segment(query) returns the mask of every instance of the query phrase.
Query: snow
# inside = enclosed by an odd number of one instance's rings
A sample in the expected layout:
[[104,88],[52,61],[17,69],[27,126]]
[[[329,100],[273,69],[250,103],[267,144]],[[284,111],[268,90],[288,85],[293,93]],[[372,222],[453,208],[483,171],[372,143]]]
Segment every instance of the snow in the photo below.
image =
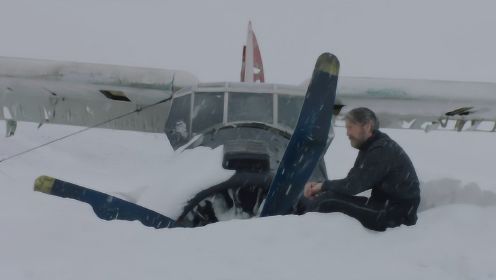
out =
[[[49,196],[32,190],[34,179],[42,173],[106,190],[132,190],[138,187],[147,186],[141,199],[147,195],[149,204],[163,202],[162,209],[175,213],[193,189],[183,189],[200,178],[212,183],[230,175],[217,172],[220,148],[213,150],[201,148],[177,154],[168,145],[165,136],[95,129],[3,163],[0,168],[0,223],[2,230],[0,241],[0,278],[5,279],[153,279],[161,278],[180,279],[294,279],[326,277],[336,275],[343,279],[379,278],[386,279],[423,279],[491,279],[496,278],[494,236],[496,229],[496,186],[491,179],[492,154],[483,151],[477,152],[472,149],[457,149],[476,143],[482,147],[490,147],[495,135],[487,133],[458,133],[385,130],[411,155],[423,184],[424,203],[416,226],[391,229],[383,233],[372,232],[364,228],[356,221],[342,214],[325,214],[313,213],[302,216],[275,217],[223,222],[196,229],[149,229],[136,222],[113,221],[107,222],[98,219],[88,205],[72,200]],[[38,130],[31,124],[21,124],[15,138],[1,138],[1,157],[73,131],[78,128],[48,125]],[[329,172],[333,178],[344,176],[353,163],[355,154],[341,128],[336,128],[336,137],[326,157]],[[476,155],[478,159],[460,169],[454,158],[459,157],[468,160]],[[436,155],[423,151],[426,146],[435,151]],[[152,190],[158,195],[146,194]],[[458,156],[450,156],[456,150]]]
[[[417,226],[390,229],[383,233],[369,231],[354,220],[342,214],[310,214],[223,222],[196,229],[149,229],[136,222],[98,220],[88,205],[72,200],[50,196],[32,191],[35,178],[40,175],[49,175],[104,191],[130,193],[153,208],[174,215],[190,195],[203,183],[210,184],[229,176],[218,164],[221,148],[213,150],[202,148],[175,154],[163,135],[93,129],[0,164],[0,279],[323,279],[495,279],[496,187],[494,180],[494,133],[434,131],[427,134],[421,131],[385,130],[411,157],[422,183],[423,200]],[[253,0],[248,5],[243,1],[63,1],[1,0],[0,32],[3,36],[0,55],[179,69],[192,72],[202,81],[238,80],[241,49],[248,19],[252,21],[262,52],[266,77],[269,82],[298,84],[307,78],[319,53],[330,50],[340,57],[343,75],[457,80],[496,81],[493,29],[496,23],[493,13],[495,4],[490,1],[357,1],[270,2]],[[75,131],[81,128],[45,125],[38,129],[35,124],[19,123],[15,137],[0,139],[0,159]],[[334,142],[325,157],[331,179],[345,176],[356,156],[341,128],[336,128]],[[0,131],[6,129],[2,121]]]

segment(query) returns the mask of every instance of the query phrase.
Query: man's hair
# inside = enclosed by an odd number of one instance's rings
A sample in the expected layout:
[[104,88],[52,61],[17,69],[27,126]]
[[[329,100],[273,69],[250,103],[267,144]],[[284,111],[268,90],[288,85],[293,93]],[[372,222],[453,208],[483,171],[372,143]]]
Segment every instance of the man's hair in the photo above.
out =
[[345,120],[349,120],[349,121],[363,125],[364,125],[370,122],[372,123],[372,130],[378,130],[379,128],[379,122],[374,112],[371,110],[367,108],[363,107],[359,107],[351,110],[345,115]]

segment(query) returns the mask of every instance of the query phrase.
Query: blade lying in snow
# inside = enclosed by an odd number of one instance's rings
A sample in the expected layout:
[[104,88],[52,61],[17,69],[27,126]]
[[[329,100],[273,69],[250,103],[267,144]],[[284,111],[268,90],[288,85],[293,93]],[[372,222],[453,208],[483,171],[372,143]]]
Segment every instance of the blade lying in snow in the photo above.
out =
[[96,215],[103,220],[126,220],[130,221],[139,220],[143,225],[156,228],[168,228],[175,227],[175,221],[168,217],[138,205],[116,197],[84,187],[47,176],[40,176],[35,180],[34,190],[37,191],[65,198],[71,198],[91,205]]

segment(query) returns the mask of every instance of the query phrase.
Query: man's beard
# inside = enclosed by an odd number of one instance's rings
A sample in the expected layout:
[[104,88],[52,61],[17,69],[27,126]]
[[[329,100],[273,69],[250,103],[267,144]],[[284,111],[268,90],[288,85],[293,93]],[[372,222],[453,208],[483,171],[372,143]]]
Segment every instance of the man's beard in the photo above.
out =
[[365,141],[363,138],[361,138],[349,137],[350,143],[352,147],[358,149],[362,146]]

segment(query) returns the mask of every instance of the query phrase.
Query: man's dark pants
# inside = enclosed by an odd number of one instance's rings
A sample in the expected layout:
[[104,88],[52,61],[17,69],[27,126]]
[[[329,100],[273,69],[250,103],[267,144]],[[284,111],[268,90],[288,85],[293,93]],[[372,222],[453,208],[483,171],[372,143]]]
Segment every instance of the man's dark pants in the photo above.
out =
[[417,218],[416,214],[420,199],[400,200],[392,200],[387,198],[384,194],[374,189],[370,197],[345,195],[330,191],[321,192],[314,197],[310,199],[302,197],[299,202],[296,211],[297,214],[303,214],[307,212],[320,212],[324,213],[337,212],[343,213],[356,219],[365,227],[372,230],[383,231],[389,227],[396,227],[402,224],[408,225],[412,225],[416,223]]

